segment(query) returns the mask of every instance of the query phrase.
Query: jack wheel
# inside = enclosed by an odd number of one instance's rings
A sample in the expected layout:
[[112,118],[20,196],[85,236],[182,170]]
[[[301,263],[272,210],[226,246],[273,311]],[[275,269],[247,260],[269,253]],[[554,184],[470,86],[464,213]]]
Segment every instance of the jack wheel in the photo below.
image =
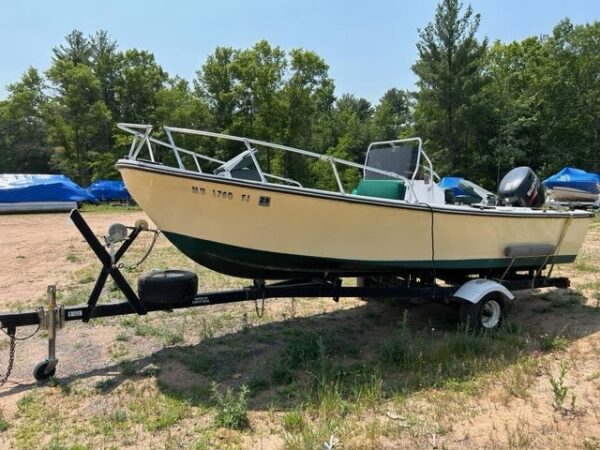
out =
[[47,373],[46,372],[49,362],[48,360],[44,360],[36,365],[33,371],[34,378],[38,381],[44,381],[55,375],[56,370],[56,367],[55,367]]

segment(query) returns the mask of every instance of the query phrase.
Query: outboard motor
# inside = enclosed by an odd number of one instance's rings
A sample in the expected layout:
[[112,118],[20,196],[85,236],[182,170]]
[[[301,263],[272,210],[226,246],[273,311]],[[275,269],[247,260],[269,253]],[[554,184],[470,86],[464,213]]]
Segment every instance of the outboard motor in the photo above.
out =
[[540,207],[544,205],[545,201],[545,188],[531,168],[524,166],[513,169],[504,176],[500,183],[498,191],[498,195],[504,202],[507,205],[523,207]]

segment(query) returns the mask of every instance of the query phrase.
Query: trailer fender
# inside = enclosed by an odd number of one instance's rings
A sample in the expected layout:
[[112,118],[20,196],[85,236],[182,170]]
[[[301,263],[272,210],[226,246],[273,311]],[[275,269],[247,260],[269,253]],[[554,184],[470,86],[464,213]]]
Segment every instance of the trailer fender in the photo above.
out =
[[454,297],[465,300],[474,304],[478,303],[483,297],[492,292],[500,292],[509,302],[515,299],[514,295],[504,286],[496,281],[485,279],[475,279],[464,284],[454,293]]

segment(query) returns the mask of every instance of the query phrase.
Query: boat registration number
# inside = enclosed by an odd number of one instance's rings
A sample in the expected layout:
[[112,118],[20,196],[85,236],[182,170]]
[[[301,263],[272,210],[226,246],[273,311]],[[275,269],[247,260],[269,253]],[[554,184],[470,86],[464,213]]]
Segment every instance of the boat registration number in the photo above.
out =
[[[229,191],[213,189],[207,189],[203,187],[197,186],[192,186],[191,190],[193,195],[207,196],[219,199],[230,200],[234,200],[236,196],[233,192]],[[251,198],[249,194],[241,194],[239,198],[243,202],[249,202]]]

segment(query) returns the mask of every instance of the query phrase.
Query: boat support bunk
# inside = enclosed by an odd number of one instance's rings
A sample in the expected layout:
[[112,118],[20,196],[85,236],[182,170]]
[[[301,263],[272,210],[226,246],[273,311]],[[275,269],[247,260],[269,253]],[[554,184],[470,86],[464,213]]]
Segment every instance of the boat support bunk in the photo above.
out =
[[[457,303],[461,305],[461,317],[473,330],[498,329],[507,309],[514,297],[510,291],[515,290],[549,287],[567,288],[571,285],[568,278],[551,276],[551,269],[546,276],[540,270],[518,275],[507,270],[500,279],[472,279],[463,284],[447,285],[438,285],[433,281],[418,280],[395,285],[376,284],[367,282],[358,282],[356,286],[343,286],[339,278],[304,280],[287,280],[267,284],[262,280],[254,280],[253,285],[232,290],[198,293],[186,301],[143,302],[126,280],[117,263],[141,232],[148,231],[148,224],[140,219],[132,228],[117,224],[111,226],[105,245],[101,244],[79,212],[74,210],[69,214],[72,221],[102,264],[102,268],[86,304],[71,306],[61,306],[57,304],[55,286],[48,286],[48,304],[35,310],[12,312],[0,312],[0,327],[10,338],[8,369],[0,379],[0,387],[4,384],[11,372],[14,359],[17,327],[38,325],[38,330],[47,330],[48,344],[48,357],[35,366],[33,373],[35,380],[42,381],[54,376],[58,362],[55,349],[57,331],[71,321],[88,321],[94,318],[118,316],[132,314],[144,315],[154,311],[171,311],[175,309],[275,298],[307,297],[311,298],[330,297],[337,301],[343,297],[393,298],[399,301],[417,298],[434,301]],[[126,301],[99,304],[98,300],[109,275],[125,297]],[[506,256],[516,258],[523,254],[549,256],[556,250],[551,246],[534,246],[526,249],[506,249]],[[121,243],[116,249],[115,243]]]

